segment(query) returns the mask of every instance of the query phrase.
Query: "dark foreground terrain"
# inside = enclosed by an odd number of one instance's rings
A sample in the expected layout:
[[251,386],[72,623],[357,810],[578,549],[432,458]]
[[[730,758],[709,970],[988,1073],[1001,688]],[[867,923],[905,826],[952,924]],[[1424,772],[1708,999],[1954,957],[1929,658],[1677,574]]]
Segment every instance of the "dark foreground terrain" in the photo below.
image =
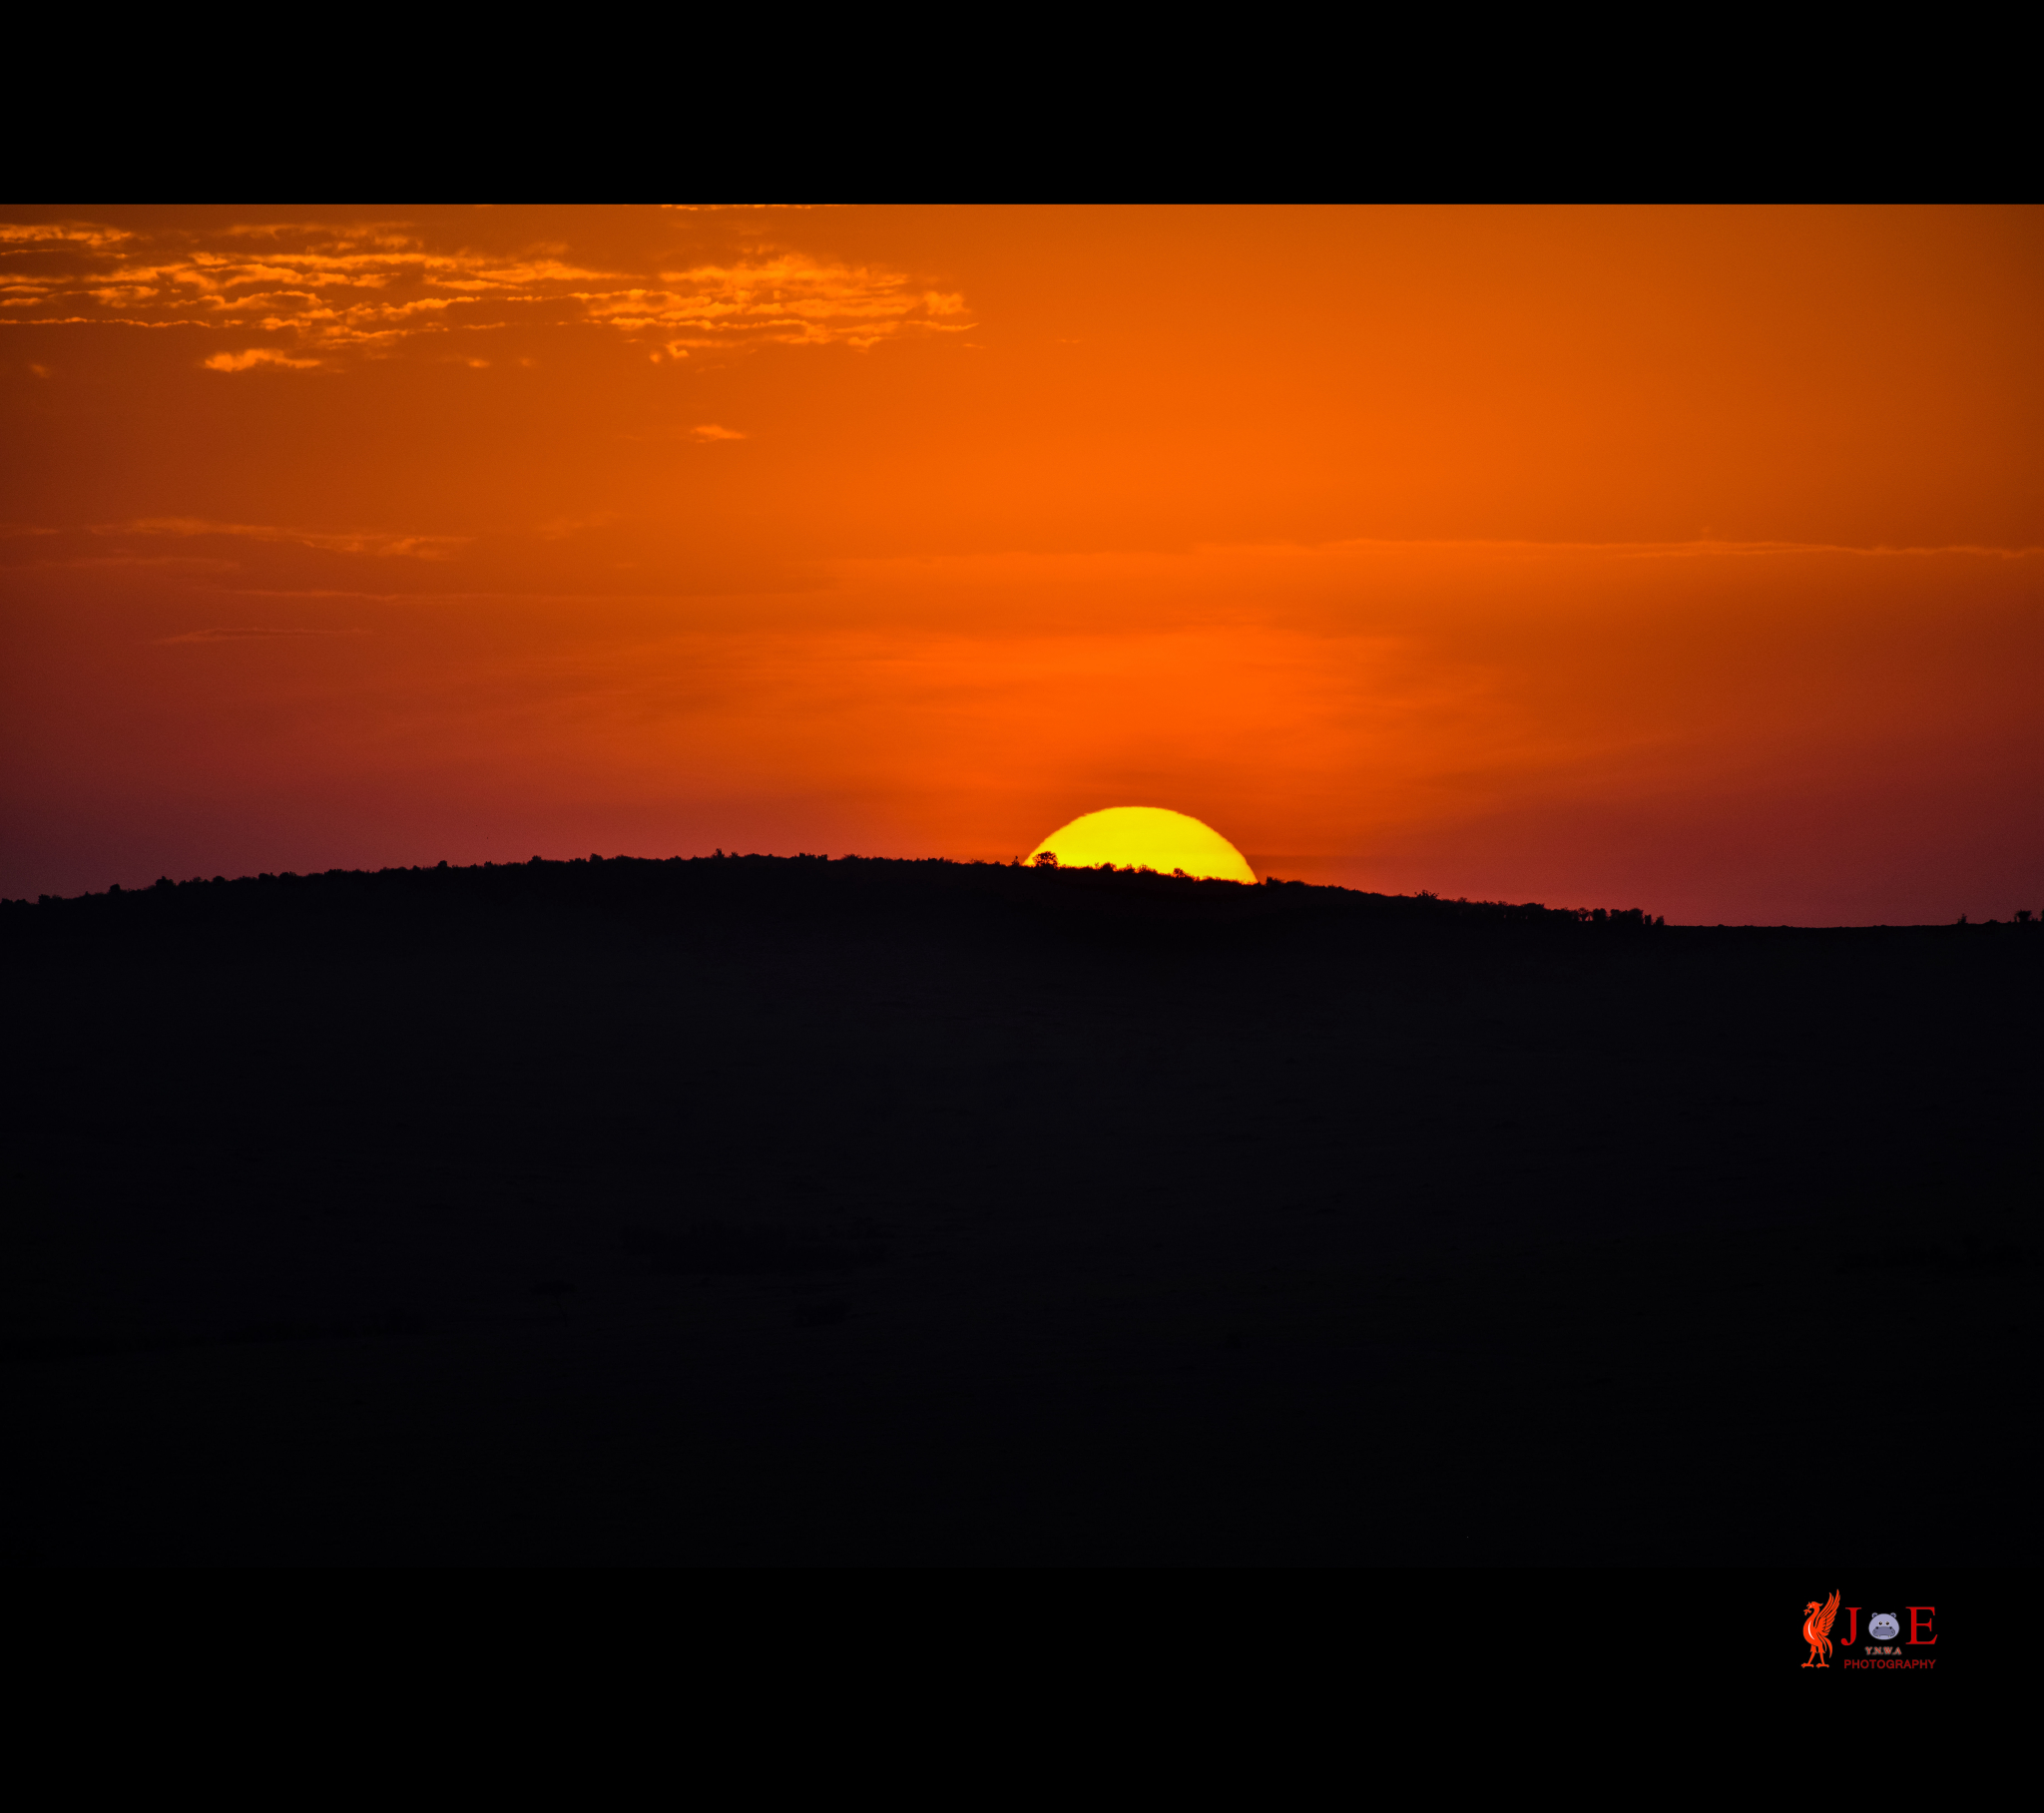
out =
[[2037,1562],[2038,1045],[2044,933],[2030,926],[1834,931],[1674,929],[1316,890],[948,865],[752,858],[265,878],[0,910],[7,1074],[4,1554],[11,1562],[2024,1564]]

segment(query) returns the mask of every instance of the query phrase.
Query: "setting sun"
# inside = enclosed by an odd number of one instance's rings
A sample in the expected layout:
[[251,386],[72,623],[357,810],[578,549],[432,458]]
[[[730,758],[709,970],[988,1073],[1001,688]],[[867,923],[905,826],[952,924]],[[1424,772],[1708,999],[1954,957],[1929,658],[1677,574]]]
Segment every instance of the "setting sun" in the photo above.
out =
[[[0,227],[0,1090],[9,1110],[5,1556],[28,1567],[1329,1569],[1570,1569],[1574,1582],[1684,1567],[1772,1579],[1738,1617],[1742,1669],[1923,1672],[1982,1660],[1943,1572],[2020,1567],[2037,1545],[2009,1434],[2034,1417],[2044,989],[2044,207],[299,206],[8,205]],[[1812,1431],[1938,1464],[1879,1493],[1783,1491]]]
[[1197,878],[1225,879],[1255,885],[1256,872],[1234,845],[1203,822],[1188,815],[1157,807],[1114,807],[1082,815],[1045,838],[1029,856],[1032,863],[1047,853],[1055,855],[1059,866],[1143,868]]
[[10,453],[0,520],[0,899],[189,876],[739,849],[1005,862],[1079,807],[1135,800],[1195,804],[1262,873],[1379,893],[1649,903],[1676,922],[1917,923],[2005,915],[2044,872],[2035,747],[2044,210],[299,207],[10,207],[0,226],[0,437]]

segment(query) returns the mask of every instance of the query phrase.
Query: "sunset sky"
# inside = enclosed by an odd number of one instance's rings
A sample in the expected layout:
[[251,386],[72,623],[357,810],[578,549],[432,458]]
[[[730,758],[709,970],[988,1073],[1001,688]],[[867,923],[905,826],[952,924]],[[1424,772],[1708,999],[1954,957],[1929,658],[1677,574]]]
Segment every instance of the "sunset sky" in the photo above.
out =
[[1207,820],[1264,871],[1378,890],[1630,907],[1688,922],[1902,923],[2044,907],[2044,214],[2035,212],[665,209],[70,209],[0,211],[0,562],[5,564],[0,895],[33,897],[203,874],[729,849],[1005,858],[1099,807],[1161,805]]

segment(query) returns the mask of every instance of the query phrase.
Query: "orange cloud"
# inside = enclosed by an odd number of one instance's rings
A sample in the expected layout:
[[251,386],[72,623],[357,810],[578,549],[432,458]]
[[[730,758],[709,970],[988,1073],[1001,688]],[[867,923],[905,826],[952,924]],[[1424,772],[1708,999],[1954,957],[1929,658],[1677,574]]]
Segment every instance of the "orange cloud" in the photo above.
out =
[[223,537],[299,546],[331,552],[435,560],[444,559],[474,538],[463,536],[385,533],[366,531],[334,532],[277,526],[215,522],[196,518],[169,517],[140,519],[125,523],[94,526],[94,535],[186,538]]
[[185,644],[206,644],[277,638],[365,635],[361,629],[333,630],[327,629],[243,627],[239,628],[216,628],[192,631],[156,639],[158,646],[169,646]]
[[0,224],[0,250],[61,244],[99,248],[113,246],[134,237],[132,233],[125,229],[88,223],[68,223],[20,224]]
[[319,359],[293,357],[281,351],[265,348],[251,348],[239,352],[214,354],[205,359],[202,364],[207,369],[225,372],[239,372],[260,367],[274,367],[292,369],[317,369],[321,363]]
[[892,335],[909,331],[962,332],[972,327],[962,295],[916,288],[903,272],[823,261],[791,253],[767,260],[724,266],[708,265],[660,273],[663,287],[582,293],[591,318],[622,328],[663,332],[670,350],[753,342],[871,345]]
[[[971,325],[962,295],[920,286],[901,270],[787,253],[656,272],[605,271],[569,261],[545,247],[509,256],[431,242],[432,235],[401,224],[231,226],[209,233],[155,234],[83,224],[0,226],[0,250],[42,256],[42,268],[11,267],[0,282],[0,307],[65,311],[2,317],[32,324],[194,325],[216,329],[282,333],[313,350],[386,349],[417,335],[505,326],[538,318],[597,325],[658,339],[677,358],[704,347],[774,343],[871,345],[904,332],[961,332]],[[207,358],[208,369],[239,372],[262,365],[307,367],[319,361],[254,348]]]

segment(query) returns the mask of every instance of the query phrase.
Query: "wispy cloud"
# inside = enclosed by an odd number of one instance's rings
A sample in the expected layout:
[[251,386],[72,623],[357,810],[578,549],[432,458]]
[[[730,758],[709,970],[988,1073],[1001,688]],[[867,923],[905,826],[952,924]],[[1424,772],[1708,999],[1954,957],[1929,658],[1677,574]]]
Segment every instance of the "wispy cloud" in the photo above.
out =
[[359,636],[367,633],[354,629],[320,629],[252,627],[224,628],[195,630],[155,640],[158,646],[189,644],[209,644],[240,641],[290,638]]
[[596,325],[653,343],[677,359],[703,349],[774,343],[868,347],[893,336],[966,331],[973,325],[963,296],[927,286],[902,271],[779,250],[730,262],[639,272],[586,268],[552,245],[510,255],[437,244],[406,224],[284,225],[150,235],[92,223],[0,225],[0,323],[181,326],[281,336],[289,348],[254,347],[213,354],[201,361],[210,369],[235,373],[264,366],[307,370],[336,352],[388,350],[416,336],[516,324]]
[[747,440],[752,437],[745,431],[733,429],[717,423],[668,423],[649,428],[621,433],[618,438],[627,442],[650,443],[687,442],[705,444]]
[[0,249],[54,245],[105,247],[114,245],[135,236],[125,229],[88,223],[46,223],[42,224],[0,224]]
[[321,363],[320,359],[294,357],[281,351],[267,348],[252,348],[237,352],[225,352],[208,357],[202,362],[207,369],[226,372],[238,372],[263,366],[297,369],[317,369]]
[[660,332],[670,353],[747,341],[822,344],[839,341],[861,347],[906,331],[963,332],[972,326],[963,295],[917,287],[904,272],[827,262],[790,253],[757,262],[699,266],[660,273],[660,284],[581,296],[592,318],[623,329]]
[[444,559],[474,539],[466,536],[407,534],[373,531],[318,531],[284,526],[226,523],[197,518],[164,517],[93,526],[92,533],[100,536],[201,538],[220,537],[298,545],[325,551],[429,560]]

